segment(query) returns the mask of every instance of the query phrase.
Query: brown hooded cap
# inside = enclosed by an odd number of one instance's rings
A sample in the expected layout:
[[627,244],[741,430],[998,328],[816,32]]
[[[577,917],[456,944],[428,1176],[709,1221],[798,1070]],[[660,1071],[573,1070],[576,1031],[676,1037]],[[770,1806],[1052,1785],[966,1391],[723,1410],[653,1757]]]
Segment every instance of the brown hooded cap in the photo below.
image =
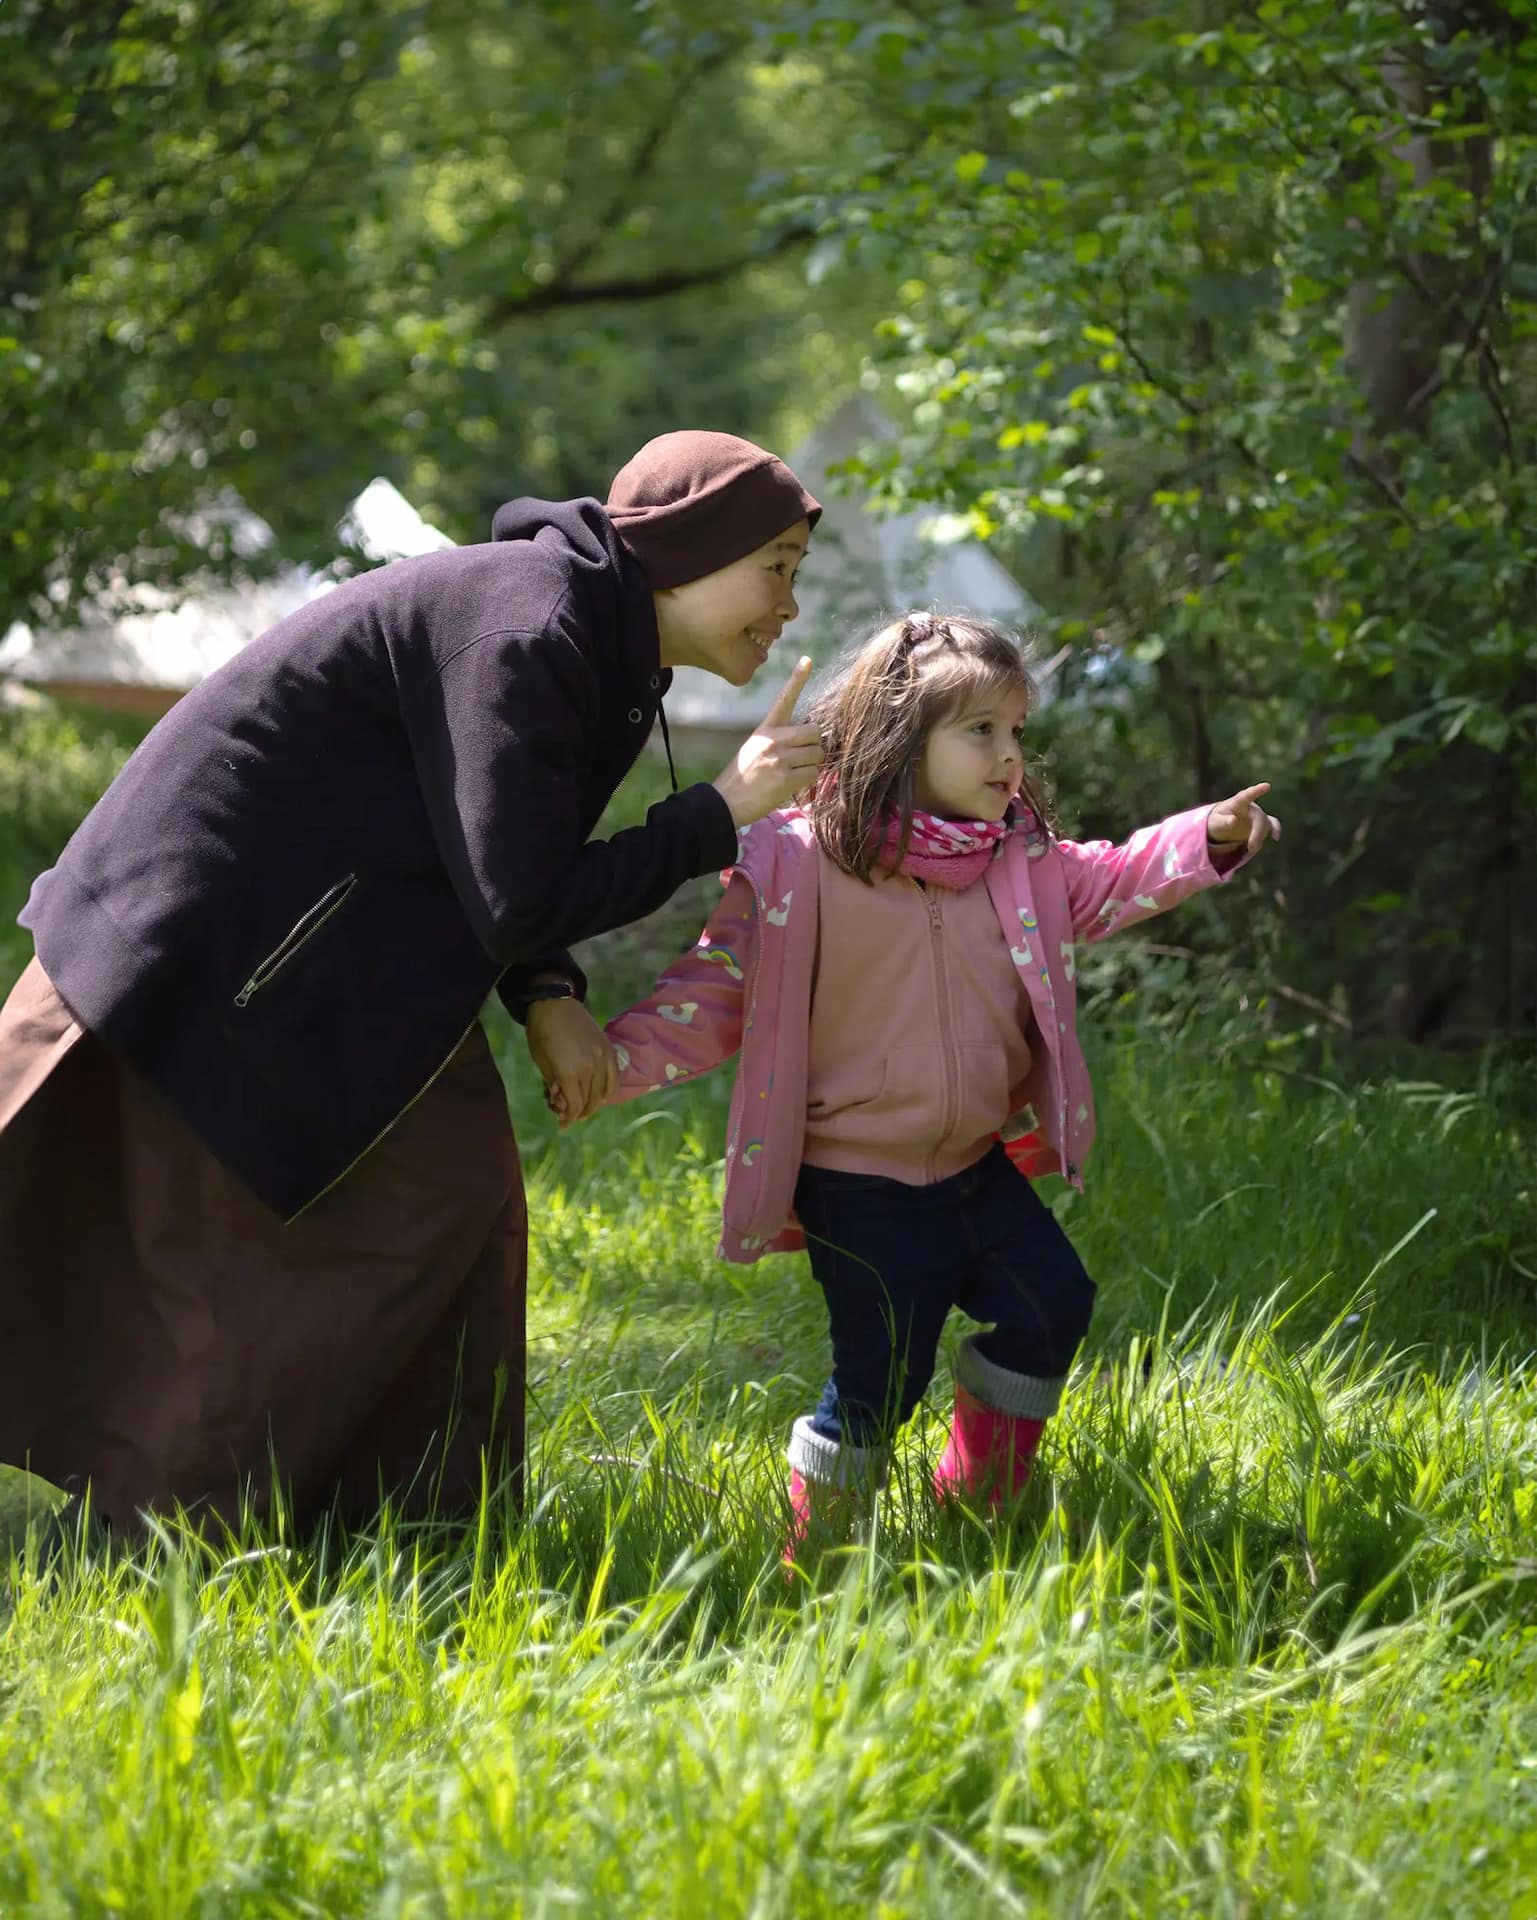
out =
[[661,435],[646,443],[614,478],[605,507],[624,545],[641,564],[654,590],[674,587],[716,571],[753,552],[804,517],[814,527],[823,509],[776,456],[737,436],[688,429]]

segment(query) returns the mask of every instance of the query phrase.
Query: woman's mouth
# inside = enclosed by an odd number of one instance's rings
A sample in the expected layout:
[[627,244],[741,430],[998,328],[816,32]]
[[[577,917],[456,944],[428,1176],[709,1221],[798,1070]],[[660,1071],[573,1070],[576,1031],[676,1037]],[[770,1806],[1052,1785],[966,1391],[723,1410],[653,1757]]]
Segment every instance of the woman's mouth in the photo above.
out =
[[758,655],[760,664],[766,663],[774,641],[773,637],[765,637],[751,630],[745,630],[745,636]]

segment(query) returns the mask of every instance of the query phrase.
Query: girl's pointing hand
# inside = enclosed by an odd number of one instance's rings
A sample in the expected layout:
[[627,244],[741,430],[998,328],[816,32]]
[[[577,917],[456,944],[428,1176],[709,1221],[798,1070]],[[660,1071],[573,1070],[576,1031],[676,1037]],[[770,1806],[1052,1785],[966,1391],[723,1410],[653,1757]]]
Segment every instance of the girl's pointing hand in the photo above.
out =
[[1213,806],[1208,813],[1206,828],[1208,842],[1213,846],[1231,848],[1241,847],[1252,856],[1268,837],[1279,839],[1281,831],[1280,821],[1266,812],[1256,802],[1270,790],[1270,783],[1264,782],[1245,788],[1230,798]]

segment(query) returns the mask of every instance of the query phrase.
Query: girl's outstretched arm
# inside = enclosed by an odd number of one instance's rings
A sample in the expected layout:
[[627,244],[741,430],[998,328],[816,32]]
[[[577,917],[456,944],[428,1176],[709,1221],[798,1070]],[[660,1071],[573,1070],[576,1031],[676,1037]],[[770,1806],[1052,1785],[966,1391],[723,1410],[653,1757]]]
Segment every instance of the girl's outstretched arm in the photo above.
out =
[[1264,836],[1224,847],[1209,841],[1209,822],[1236,803],[1229,801],[1218,806],[1189,809],[1152,826],[1140,828],[1124,843],[1060,841],[1058,845],[1064,868],[1072,928],[1075,936],[1090,941],[1167,910],[1202,889],[1227,881],[1256,851]]
[[608,1023],[604,1032],[614,1048],[618,1083],[605,1104],[617,1104],[699,1075],[729,1059],[741,1044],[745,986],[755,955],[758,934],[755,898],[749,881],[741,874],[734,875],[696,945],[667,968],[648,997]]

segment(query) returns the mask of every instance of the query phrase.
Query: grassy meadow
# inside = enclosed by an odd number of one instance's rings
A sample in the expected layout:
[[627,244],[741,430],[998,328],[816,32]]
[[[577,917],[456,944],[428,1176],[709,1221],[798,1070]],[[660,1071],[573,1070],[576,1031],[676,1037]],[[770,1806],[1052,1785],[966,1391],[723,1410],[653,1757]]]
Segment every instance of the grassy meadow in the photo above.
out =
[[[784,1441],[827,1365],[820,1302],[800,1257],[736,1269],[714,1260],[726,1076],[556,1135],[510,1024],[491,1014],[531,1185],[530,1494],[521,1519],[495,1486],[470,1526],[380,1520],[364,1534],[256,1529],[209,1541],[170,1523],[133,1552],[71,1533],[50,1563],[34,1552],[48,1491],[11,1475],[0,1567],[0,1916],[742,1916],[1379,1916],[1537,1916],[1537,1100],[1529,1062],[1352,1051],[1225,965],[1121,948],[1081,966],[1101,1125],[1086,1195],[1043,1188],[1099,1282],[1098,1316],[1029,1493],[1007,1525],[933,1506],[925,1485],[944,1436],[945,1370],[902,1444],[869,1536],[798,1579],[782,1571]],[[30,951],[10,924],[26,886],[130,745],[134,729],[53,710],[0,715],[0,988]],[[613,1011],[696,926],[705,888],[596,952],[594,1001]],[[657,784],[648,767],[616,805],[632,818]]]

